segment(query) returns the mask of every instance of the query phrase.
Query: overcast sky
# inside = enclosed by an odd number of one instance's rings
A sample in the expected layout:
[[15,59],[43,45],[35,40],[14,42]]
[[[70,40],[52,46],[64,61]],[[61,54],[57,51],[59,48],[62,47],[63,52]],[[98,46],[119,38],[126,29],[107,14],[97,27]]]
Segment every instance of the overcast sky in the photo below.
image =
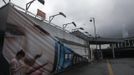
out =
[[[93,35],[94,31],[93,29],[93,25],[90,21],[89,23],[90,17],[94,17],[96,20],[97,34],[104,37],[127,37],[130,33],[132,37],[134,35],[132,31],[134,26],[134,0],[45,0],[45,4],[44,6],[38,2],[36,1],[33,3],[29,10],[32,12],[36,14],[36,12],[37,8],[38,8],[44,11],[47,15],[47,20],[50,15],[56,14],[59,12],[63,12],[66,14],[67,18],[60,16],[55,17],[53,21],[52,22],[57,25],[62,26],[62,24],[64,24],[73,21],[77,24],[78,27],[83,27],[85,30],[82,32],[87,31]],[[24,8],[25,8],[25,4],[31,0],[12,0],[12,2]],[[70,30],[74,28],[76,28],[72,25],[68,25],[68,26],[66,29]],[[1,0],[0,3],[1,4],[3,4]]]

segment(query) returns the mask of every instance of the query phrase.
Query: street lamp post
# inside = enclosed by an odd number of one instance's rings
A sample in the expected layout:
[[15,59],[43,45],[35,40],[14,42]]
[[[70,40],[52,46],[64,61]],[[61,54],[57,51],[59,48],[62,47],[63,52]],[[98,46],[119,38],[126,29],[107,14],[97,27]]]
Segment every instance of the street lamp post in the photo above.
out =
[[[6,4],[7,4],[5,0],[2,1]],[[10,2],[10,1],[9,0],[9,2]]]
[[94,28],[94,36],[96,40],[96,30],[95,19],[93,16],[90,20],[90,22],[93,22]]
[[28,10],[31,5],[35,0],[33,0],[29,2],[26,4],[26,14]]
[[50,16],[49,19],[49,23],[51,23],[51,22],[54,18],[56,16],[61,15],[66,18],[66,15],[64,13],[60,12],[58,14]]
[[[97,40],[96,27],[95,22],[95,18],[93,17],[91,17],[90,22],[93,22],[94,28],[94,39]],[[97,48],[97,42],[96,44],[96,50]]]
[[[92,55],[90,45],[89,41],[86,41],[88,49],[88,58],[90,63],[90,60],[92,60]],[[89,38],[93,36],[90,34],[86,31],[87,32],[83,32],[86,33],[86,34],[88,37]]]
[[63,24],[63,32],[67,26],[67,25],[72,24],[76,27],[76,26],[75,22],[73,22],[69,23]]
[[64,38],[64,34],[65,28],[68,26],[66,25],[73,24],[76,28],[76,26],[75,22],[73,22],[69,23],[63,24],[63,40]]
[[87,37],[89,37],[93,36],[86,31],[85,33],[89,36]]
[[75,31],[81,29],[79,30],[84,30],[84,28],[80,27],[78,28],[72,29],[72,31]]
[[[26,14],[28,10],[33,2],[37,1],[35,0],[31,0],[30,2],[26,3]],[[43,0],[38,0],[40,3],[44,5],[45,1]],[[9,1],[10,1],[11,0],[9,0]]]

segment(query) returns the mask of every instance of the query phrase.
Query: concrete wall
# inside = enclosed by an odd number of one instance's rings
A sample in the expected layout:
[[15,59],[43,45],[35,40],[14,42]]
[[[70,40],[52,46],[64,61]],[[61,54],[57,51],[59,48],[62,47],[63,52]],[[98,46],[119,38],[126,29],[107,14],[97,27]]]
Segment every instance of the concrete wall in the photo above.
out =
[[[40,20],[32,18],[34,19],[32,19],[33,21],[33,22],[37,23],[35,24],[42,26],[40,27],[44,27],[42,28],[49,32],[52,36],[57,36],[55,37],[63,38],[67,40],[71,41],[82,44],[85,44],[85,41],[84,40],[73,35],[68,32],[63,31],[62,28],[61,28],[58,26],[51,24],[50,24],[46,22],[41,22]],[[30,18],[31,20],[31,17],[29,17]]]

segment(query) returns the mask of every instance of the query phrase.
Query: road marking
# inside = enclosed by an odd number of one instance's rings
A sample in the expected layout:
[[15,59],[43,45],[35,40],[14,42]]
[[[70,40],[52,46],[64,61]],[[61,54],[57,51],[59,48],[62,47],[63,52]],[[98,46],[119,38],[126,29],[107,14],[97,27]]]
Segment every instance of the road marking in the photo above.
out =
[[109,75],[114,75],[113,71],[112,66],[107,59],[107,64]]

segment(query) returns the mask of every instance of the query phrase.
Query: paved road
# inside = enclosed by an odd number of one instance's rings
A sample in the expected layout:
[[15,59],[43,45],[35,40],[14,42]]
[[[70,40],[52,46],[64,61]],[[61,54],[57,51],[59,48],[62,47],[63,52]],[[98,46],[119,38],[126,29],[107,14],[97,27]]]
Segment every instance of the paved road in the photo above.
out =
[[111,63],[113,72],[114,75],[134,75],[134,59],[116,59],[108,61]]
[[133,59],[131,58],[125,58],[123,59],[116,59],[108,60],[104,60],[98,63],[89,64],[85,66],[74,68],[70,70],[63,73],[57,75],[134,75],[134,57]]

